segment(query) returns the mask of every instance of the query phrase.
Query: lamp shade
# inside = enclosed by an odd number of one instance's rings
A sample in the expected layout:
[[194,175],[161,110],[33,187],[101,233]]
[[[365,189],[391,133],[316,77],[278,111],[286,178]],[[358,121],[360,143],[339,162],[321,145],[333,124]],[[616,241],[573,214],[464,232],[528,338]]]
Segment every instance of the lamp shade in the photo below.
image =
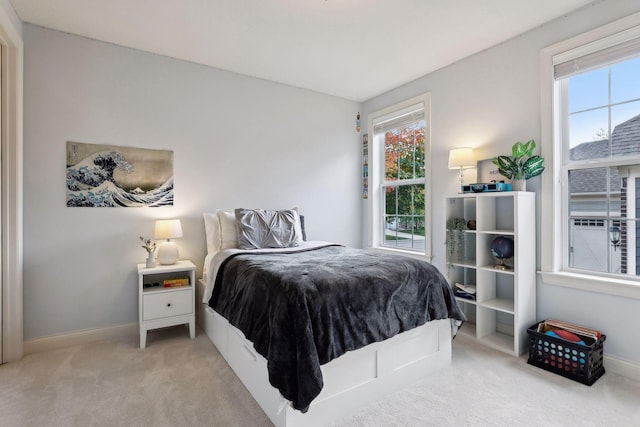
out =
[[448,169],[465,169],[472,168],[476,167],[476,162],[474,154],[472,148],[465,147],[461,148],[457,148],[450,150],[449,154]]
[[155,231],[154,235],[155,239],[163,239],[182,238],[183,234],[180,221],[179,219],[173,219],[171,220],[157,220],[155,224]]
[[183,234],[180,221],[179,219],[175,219],[171,220],[157,220],[155,224],[155,231],[154,235],[155,239],[166,239],[166,241],[161,243],[158,249],[157,260],[160,265],[168,265],[175,264],[179,258],[179,252],[175,242],[171,242],[170,239],[181,238]]

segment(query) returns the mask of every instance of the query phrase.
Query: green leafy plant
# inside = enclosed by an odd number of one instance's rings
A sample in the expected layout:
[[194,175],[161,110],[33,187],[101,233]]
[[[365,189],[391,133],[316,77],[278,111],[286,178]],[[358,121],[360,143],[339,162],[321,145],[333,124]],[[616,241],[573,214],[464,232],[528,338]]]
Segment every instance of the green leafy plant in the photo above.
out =
[[459,256],[463,256],[464,252],[464,232],[467,228],[467,223],[464,218],[451,218],[446,221],[447,233],[447,238],[446,242],[447,246],[447,261],[450,269],[452,267],[451,262],[456,261],[453,258],[456,251]]
[[156,249],[156,242],[151,243],[151,239],[146,239],[140,235],[139,239],[145,244],[141,246],[141,247],[146,250],[149,254],[154,253]]
[[544,159],[538,155],[532,155],[537,143],[533,140],[529,140],[527,143],[517,142],[512,146],[512,156],[501,156],[495,157],[491,162],[498,167],[498,172],[507,178],[516,180],[527,179],[540,175],[544,170]]

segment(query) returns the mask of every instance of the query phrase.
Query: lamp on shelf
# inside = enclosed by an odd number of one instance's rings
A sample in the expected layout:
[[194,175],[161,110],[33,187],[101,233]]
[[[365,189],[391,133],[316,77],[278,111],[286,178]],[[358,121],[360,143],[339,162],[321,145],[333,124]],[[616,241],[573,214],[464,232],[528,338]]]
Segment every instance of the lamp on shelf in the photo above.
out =
[[178,249],[174,242],[169,239],[183,238],[183,234],[180,221],[179,219],[173,219],[171,220],[157,220],[155,224],[155,229],[154,238],[159,240],[162,239],[167,239],[159,245],[157,256],[157,262],[162,265],[169,265],[174,264],[177,262],[179,255]]
[[457,148],[450,150],[449,154],[448,169],[459,169],[460,173],[460,191],[462,191],[463,184],[464,180],[463,171],[464,169],[468,169],[476,167],[476,162],[474,154],[472,148],[466,147],[461,148]]

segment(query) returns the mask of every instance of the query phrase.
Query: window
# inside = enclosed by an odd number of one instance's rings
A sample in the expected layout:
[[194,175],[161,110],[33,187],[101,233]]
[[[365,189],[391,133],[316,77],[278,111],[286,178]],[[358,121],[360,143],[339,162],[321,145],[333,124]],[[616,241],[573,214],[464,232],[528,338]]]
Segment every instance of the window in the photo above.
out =
[[[605,28],[543,50],[542,65],[549,68],[549,74],[543,77],[543,90],[546,82],[551,91],[543,100],[543,109],[551,107],[551,120],[543,120],[543,139],[549,139],[543,155],[551,160],[552,169],[543,182],[543,220],[543,271],[548,272],[591,276],[600,281],[616,279],[640,285],[640,150],[640,28],[640,14],[609,26],[610,32]],[[636,26],[630,25],[630,20],[638,21]]]
[[427,187],[428,175],[429,132],[428,127],[429,96],[425,95],[394,106],[370,115],[370,131],[373,135],[372,142],[372,161],[374,166],[372,179],[375,190],[372,195],[374,217],[372,233],[375,247],[403,250],[424,254],[428,254],[430,247],[430,219],[427,215],[428,197]]
[[[575,71],[566,77],[556,72],[556,80],[560,87],[559,95],[561,136],[564,155],[563,172],[568,178],[566,201],[568,205],[569,235],[567,250],[568,268],[640,276],[640,263],[636,263],[637,244],[635,238],[638,224],[635,208],[637,198],[635,189],[640,179],[637,171],[640,152],[640,85],[637,80],[640,75],[640,47],[631,59],[624,59],[583,72]],[[586,230],[575,225],[577,221],[595,221],[601,223],[603,227]]]

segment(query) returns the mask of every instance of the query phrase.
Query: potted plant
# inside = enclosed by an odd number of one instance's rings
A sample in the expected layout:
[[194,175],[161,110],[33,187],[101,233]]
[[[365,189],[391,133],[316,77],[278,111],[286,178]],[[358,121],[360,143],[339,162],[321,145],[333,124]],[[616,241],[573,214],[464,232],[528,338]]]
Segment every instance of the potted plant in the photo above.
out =
[[146,267],[148,268],[152,268],[156,266],[154,255],[156,248],[156,242],[151,243],[151,239],[146,239],[140,235],[139,239],[144,243],[141,247],[146,250],[147,254]]
[[457,261],[463,261],[464,257],[464,232],[467,228],[467,224],[464,218],[449,218],[446,223],[447,231],[447,237],[446,241],[447,247],[447,261],[450,270],[451,266],[451,263]]
[[495,157],[491,162],[498,167],[498,172],[513,181],[513,191],[526,191],[526,180],[539,175],[544,171],[544,159],[538,155],[532,155],[537,143],[533,140],[529,140],[527,143],[517,142],[512,146],[512,156],[501,156]]

